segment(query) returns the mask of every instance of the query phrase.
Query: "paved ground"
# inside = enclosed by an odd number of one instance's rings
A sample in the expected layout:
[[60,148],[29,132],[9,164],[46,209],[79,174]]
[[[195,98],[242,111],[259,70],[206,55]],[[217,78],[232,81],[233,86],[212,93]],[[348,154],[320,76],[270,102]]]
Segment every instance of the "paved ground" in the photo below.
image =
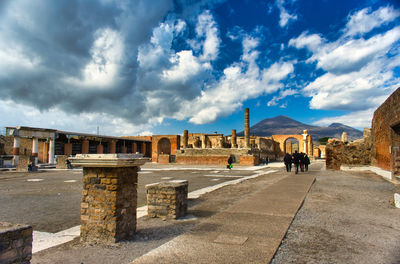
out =
[[[157,263],[266,263],[273,254],[274,242],[280,237],[278,229],[286,224],[289,228],[271,263],[400,263],[399,243],[400,239],[400,210],[393,207],[393,192],[400,192],[400,188],[389,183],[372,173],[343,172],[323,171],[321,163],[313,163],[309,172],[299,175],[288,174],[280,170],[275,173],[261,175],[262,170],[258,171],[259,177],[246,180],[238,184],[227,186],[189,201],[189,218],[176,221],[164,221],[157,219],[139,218],[137,226],[138,232],[134,241],[126,241],[113,246],[107,246],[80,244],[78,239],[62,245],[39,252],[33,255],[32,263],[130,263],[134,260],[138,263],[155,263],[150,260],[166,255],[166,262],[162,260]],[[275,202],[281,210],[276,216],[281,217],[281,221],[274,221],[271,214],[262,215],[261,211],[267,209],[274,197],[295,195],[299,190],[290,181],[297,176],[306,178],[315,176],[316,180],[299,211],[291,224],[284,220],[295,208],[294,203]],[[197,243],[210,243],[216,247],[196,247]],[[255,238],[266,241],[270,237],[269,243],[253,243]],[[277,188],[277,184],[286,182],[286,188]],[[186,244],[191,246],[185,250]],[[200,178],[210,178],[204,175]]]
[[[14,223],[22,223],[32,225],[34,230],[55,233],[76,226],[80,224],[80,204],[82,185],[82,170],[77,170],[49,170],[36,173],[0,172],[0,221],[4,221]],[[239,168],[230,171],[220,167],[206,167],[192,168],[172,166],[158,166],[150,164],[144,166],[141,172],[139,172],[138,195],[138,206],[146,205],[145,185],[151,183],[173,179],[184,179],[189,181],[189,192],[235,179],[242,178],[253,174],[253,170],[243,170]]]

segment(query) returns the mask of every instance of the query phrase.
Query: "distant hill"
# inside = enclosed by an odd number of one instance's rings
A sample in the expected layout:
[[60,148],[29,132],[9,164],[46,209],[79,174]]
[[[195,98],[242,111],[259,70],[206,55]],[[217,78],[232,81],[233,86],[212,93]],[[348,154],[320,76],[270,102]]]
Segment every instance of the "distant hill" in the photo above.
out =
[[[272,118],[265,119],[259,122],[250,128],[250,134],[260,136],[269,136],[279,134],[302,134],[303,130],[307,129],[313,140],[317,140],[323,137],[330,137],[341,138],[342,132],[347,132],[348,138],[350,141],[360,138],[362,138],[363,134],[361,131],[345,125],[340,123],[333,123],[327,127],[314,126],[301,123],[291,118],[286,116],[281,115],[276,117]],[[244,136],[244,131],[238,133],[238,136]]]

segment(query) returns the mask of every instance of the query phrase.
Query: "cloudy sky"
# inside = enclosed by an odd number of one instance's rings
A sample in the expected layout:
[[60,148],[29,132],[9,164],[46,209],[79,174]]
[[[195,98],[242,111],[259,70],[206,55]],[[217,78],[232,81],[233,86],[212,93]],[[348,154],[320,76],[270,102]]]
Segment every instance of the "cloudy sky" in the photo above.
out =
[[215,132],[230,134],[231,129],[243,130],[244,108],[249,107],[251,126],[265,118],[284,115],[309,124],[322,125],[339,122],[361,129],[370,125],[373,112],[400,84],[400,5],[398,0],[243,0],[226,1],[220,0],[56,0],[0,0],[0,126],[31,126],[90,133],[95,133],[98,126],[101,134],[111,135],[166,134],[181,134],[185,128],[192,132]]

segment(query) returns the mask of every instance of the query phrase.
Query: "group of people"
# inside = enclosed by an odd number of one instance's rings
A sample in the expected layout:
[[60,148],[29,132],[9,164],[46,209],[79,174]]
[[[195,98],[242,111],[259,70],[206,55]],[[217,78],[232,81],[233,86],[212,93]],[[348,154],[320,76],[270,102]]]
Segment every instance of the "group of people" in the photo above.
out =
[[284,157],[284,161],[286,168],[287,172],[290,172],[292,168],[292,164],[294,164],[295,168],[295,173],[297,174],[299,170],[299,166],[302,172],[307,171],[308,171],[308,165],[310,164],[310,160],[306,153],[299,153],[298,154],[297,149],[293,155],[291,155],[288,153],[286,153]]

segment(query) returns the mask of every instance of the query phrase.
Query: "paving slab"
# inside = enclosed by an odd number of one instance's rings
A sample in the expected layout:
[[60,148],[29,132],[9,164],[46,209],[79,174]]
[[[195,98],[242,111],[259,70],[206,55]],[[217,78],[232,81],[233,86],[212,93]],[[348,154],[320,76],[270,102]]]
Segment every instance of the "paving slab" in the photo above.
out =
[[177,237],[165,244],[136,259],[131,263],[269,263],[273,257],[303,201],[305,197],[315,180],[315,176],[311,174],[300,174],[289,176],[237,202],[230,207],[206,220],[189,232]]

